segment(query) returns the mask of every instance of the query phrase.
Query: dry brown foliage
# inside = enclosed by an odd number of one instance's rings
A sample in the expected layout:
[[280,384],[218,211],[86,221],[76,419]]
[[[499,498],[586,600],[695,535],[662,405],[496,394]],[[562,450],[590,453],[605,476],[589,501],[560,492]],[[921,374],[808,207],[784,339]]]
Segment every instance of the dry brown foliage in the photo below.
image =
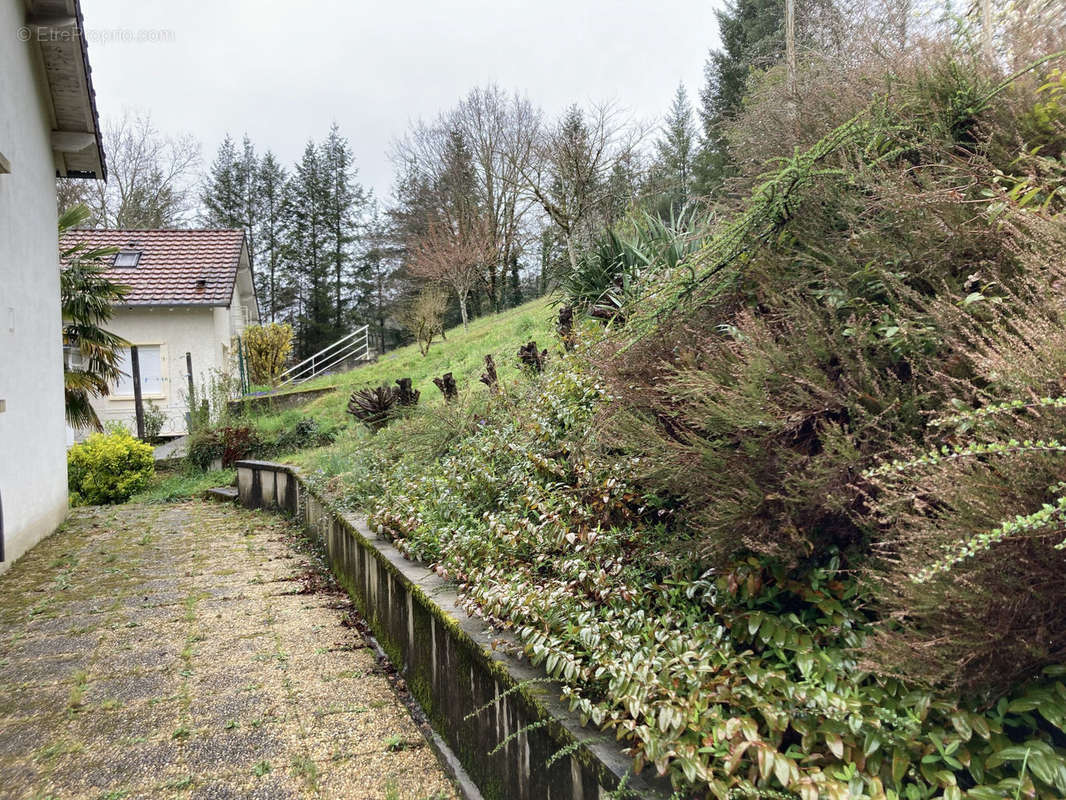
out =
[[[738,187],[794,145],[816,140],[827,126],[867,106],[879,70],[887,99],[874,105],[870,138],[836,152],[805,188],[776,237],[744,253],[741,267],[624,351],[604,354],[603,365],[617,401],[604,420],[607,441],[640,458],[645,486],[674,501],[684,522],[674,544],[696,560],[721,568],[747,552],[787,564],[798,573],[838,552],[850,568],[865,571],[885,620],[881,636],[865,656],[878,671],[972,689],[1001,687],[1066,654],[1066,585],[1035,589],[1065,564],[1042,540],[1009,545],[1010,565],[996,571],[1003,552],[978,560],[932,592],[910,587],[909,576],[962,530],[998,523],[997,513],[1038,507],[1049,485],[1048,464],[1018,471],[960,473],[895,499],[862,475],[885,456],[921,452],[938,441],[925,423],[955,402],[970,405],[1028,387],[1057,386],[1066,366],[1062,297],[1066,250],[1061,201],[1038,202],[1026,192],[1039,173],[1032,142],[1051,142],[1066,110],[1050,125],[1036,121],[1042,75],[1028,76],[996,94],[1003,69],[933,46],[887,63],[876,59],[826,69],[816,82],[820,106],[792,117],[794,135],[773,141],[762,132],[784,123],[788,108],[762,95],[736,124],[753,160]],[[959,112],[984,97],[992,98],[977,114]]]

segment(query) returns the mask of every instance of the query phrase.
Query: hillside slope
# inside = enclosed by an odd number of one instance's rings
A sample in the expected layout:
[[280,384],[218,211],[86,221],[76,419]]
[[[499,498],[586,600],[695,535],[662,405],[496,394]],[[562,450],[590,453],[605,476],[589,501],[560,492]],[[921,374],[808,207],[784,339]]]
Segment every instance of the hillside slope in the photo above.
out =
[[[484,368],[484,355],[494,355],[500,380],[506,383],[512,381],[518,374],[516,354],[519,346],[536,339],[542,348],[554,341],[554,312],[551,298],[540,298],[496,315],[488,315],[472,321],[465,332],[461,326],[446,330],[447,340],[437,339],[424,357],[415,344],[391,351],[373,363],[350,371],[321,377],[303,384],[301,388],[337,387],[337,391],[319,398],[301,408],[254,417],[255,426],[262,432],[268,434],[290,427],[299,417],[312,417],[326,428],[350,428],[356,439],[365,436],[367,432],[346,411],[349,396],[354,390],[368,386],[393,385],[398,378],[411,378],[415,389],[421,392],[420,405],[439,406],[443,404],[441,393],[433,383],[433,379],[451,371],[458,384],[460,395],[471,392],[481,395],[488,389],[477,381]],[[290,459],[302,464],[307,461],[305,453]],[[349,435],[342,430],[341,439]]]

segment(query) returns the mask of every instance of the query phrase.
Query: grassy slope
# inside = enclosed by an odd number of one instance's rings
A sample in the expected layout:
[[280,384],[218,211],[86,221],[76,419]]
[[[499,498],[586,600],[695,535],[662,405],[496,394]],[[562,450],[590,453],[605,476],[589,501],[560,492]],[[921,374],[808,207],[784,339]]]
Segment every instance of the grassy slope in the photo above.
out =
[[[466,332],[460,326],[447,331],[447,341],[436,340],[424,358],[415,345],[394,350],[372,364],[347,372],[322,377],[303,385],[308,388],[336,385],[337,391],[320,397],[300,408],[254,417],[255,427],[267,435],[292,426],[300,417],[313,416],[325,427],[350,429],[352,433],[342,431],[339,439],[365,435],[364,431],[346,411],[348,397],[353,390],[367,386],[392,385],[397,378],[410,377],[415,388],[421,392],[420,404],[441,405],[443,397],[431,380],[445,373],[452,372],[458,384],[460,393],[488,391],[478,380],[484,368],[484,355],[494,355],[500,380],[506,382],[518,375],[516,354],[519,346],[533,339],[544,349],[554,341],[554,310],[550,299],[541,298],[499,314],[485,316],[471,322]],[[317,451],[306,451],[284,460],[299,464],[308,464],[308,455]]]
[[167,470],[157,472],[147,488],[131,497],[129,502],[168,502],[201,495],[205,490],[216,487],[232,485],[235,481],[235,471],[231,469],[225,470],[203,472],[205,473]]

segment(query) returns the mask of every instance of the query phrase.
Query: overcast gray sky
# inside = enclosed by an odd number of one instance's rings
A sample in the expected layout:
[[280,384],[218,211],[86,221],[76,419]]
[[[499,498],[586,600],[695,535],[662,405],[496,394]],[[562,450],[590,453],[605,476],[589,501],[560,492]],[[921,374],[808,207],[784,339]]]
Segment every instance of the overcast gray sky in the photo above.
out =
[[237,138],[246,131],[260,149],[272,148],[286,166],[299,156],[308,137],[323,138],[334,119],[351,142],[362,182],[387,202],[391,197],[392,169],[386,154],[391,141],[404,132],[412,119],[430,118],[450,106],[472,86],[493,80],[509,91],[517,89],[551,114],[576,101],[616,100],[641,119],[658,119],[667,109],[678,81],[684,81],[695,105],[707,51],[719,41],[713,10],[722,0],[540,0],[336,0],[273,2],[246,0],[82,0],[100,114],[117,116],[124,108],[149,111],[163,133],[190,132],[202,142],[204,163],[208,165],[227,130]]

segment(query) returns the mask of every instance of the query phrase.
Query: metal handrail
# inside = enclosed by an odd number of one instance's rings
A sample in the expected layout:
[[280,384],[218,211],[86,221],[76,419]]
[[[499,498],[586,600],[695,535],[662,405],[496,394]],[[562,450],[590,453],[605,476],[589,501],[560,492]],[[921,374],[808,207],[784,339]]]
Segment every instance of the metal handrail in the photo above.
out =
[[345,349],[331,355],[326,360],[325,364],[314,364],[310,365],[300,372],[293,375],[287,380],[294,383],[309,380],[317,375],[322,373],[353,355],[358,351],[362,349],[365,356],[369,348],[366,342],[361,341],[354,343]]
[[[364,358],[369,354],[369,325],[364,325],[312,355],[282,373],[281,380],[278,385],[283,386],[312,379],[319,374],[339,363],[362,349]],[[350,344],[338,351],[335,349],[346,343]],[[351,340],[361,335],[362,339],[350,343]],[[334,351],[328,356],[321,358],[330,351]],[[319,359],[328,363],[322,365]]]
[[316,372],[320,373],[325,371],[362,351],[362,358],[368,354],[369,348],[368,340],[364,340],[353,343],[350,347],[331,357],[333,360],[320,367]]
[[284,377],[308,363],[313,361],[319,356],[340,344],[364,332],[368,329],[368,325],[365,325],[360,328],[334,342],[285,371],[278,377]]

